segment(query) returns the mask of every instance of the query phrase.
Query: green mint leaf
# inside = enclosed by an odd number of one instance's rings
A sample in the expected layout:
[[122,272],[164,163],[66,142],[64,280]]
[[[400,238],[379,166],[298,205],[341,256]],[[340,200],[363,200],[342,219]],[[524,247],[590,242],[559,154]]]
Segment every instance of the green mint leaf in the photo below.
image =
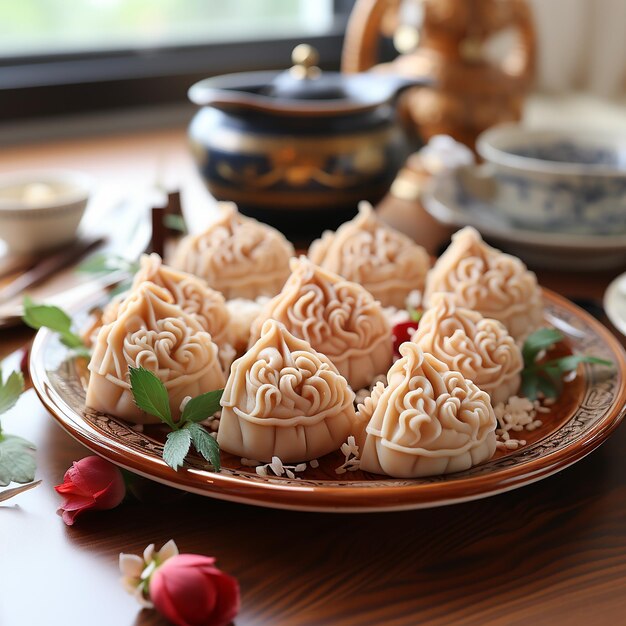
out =
[[157,417],[172,428],[176,428],[171,415],[168,393],[165,386],[159,378],[152,372],[142,367],[138,368],[129,367],[129,373],[131,389],[136,405],[142,410]]
[[526,368],[533,365],[537,356],[542,350],[546,350],[555,344],[561,342],[564,338],[563,334],[558,330],[551,328],[541,328],[530,335],[525,341],[522,350],[522,354]]
[[168,465],[176,471],[179,467],[183,465],[184,460],[189,451],[191,443],[191,434],[188,429],[184,429],[175,430],[169,433],[163,451],[163,458]]
[[23,321],[32,328],[39,329],[43,327],[47,327],[61,334],[69,333],[71,329],[72,320],[63,310],[55,306],[36,304],[26,295],[23,300],[23,306],[24,310],[23,317]]
[[521,391],[524,396],[531,400],[535,400],[538,396],[539,387],[538,384],[538,376],[532,372],[523,371],[522,376]]
[[410,321],[418,323],[423,315],[423,311],[411,308],[408,309],[410,320]]
[[22,318],[25,323],[32,328],[37,330],[44,327],[49,329],[59,334],[63,344],[70,348],[74,349],[84,347],[84,343],[80,337],[71,330],[72,322],[70,316],[57,306],[36,304],[26,295],[23,300],[23,314]]
[[216,472],[219,472],[221,468],[220,459],[220,450],[218,442],[199,424],[190,424],[184,429],[190,433],[193,444],[196,449],[213,467]]
[[0,443],[0,486],[5,486],[12,482],[16,482],[21,484],[33,482],[35,476],[36,464],[33,452],[36,448],[33,444],[22,438],[9,435],[4,435]]
[[580,363],[587,363],[608,366],[613,366],[612,362],[595,357],[580,355],[568,355],[568,356],[549,362],[554,364],[559,369],[560,373],[565,374],[576,369]]
[[224,390],[221,389],[208,392],[200,395],[188,401],[184,408],[181,418],[181,422],[189,422],[194,423],[199,422],[211,416],[220,409],[220,401]]
[[2,373],[0,369],[0,414],[4,413],[13,407],[16,403],[24,389],[24,381],[22,373],[18,371],[15,371],[11,373],[5,382],[2,382]]
[[545,398],[557,398],[559,394],[559,387],[555,385],[552,381],[541,376],[537,378],[537,383],[539,390],[543,394]]
[[183,234],[187,234],[187,229],[185,221],[182,215],[172,214],[165,214],[163,221],[163,225],[167,228],[171,230],[177,231]]
[[79,272],[97,274],[110,273],[116,271],[123,271],[133,274],[137,272],[139,268],[138,263],[129,261],[123,257],[118,255],[108,255],[104,253],[98,253],[93,255],[77,267]]

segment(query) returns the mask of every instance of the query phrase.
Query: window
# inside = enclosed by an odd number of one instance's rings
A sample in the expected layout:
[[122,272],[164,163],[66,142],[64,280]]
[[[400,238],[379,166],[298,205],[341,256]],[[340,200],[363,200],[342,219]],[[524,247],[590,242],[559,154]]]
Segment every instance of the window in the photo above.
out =
[[206,76],[235,71],[279,68],[288,65],[292,47],[305,40],[319,48],[322,66],[338,67],[343,32],[352,0],[21,0],[0,3],[0,119],[4,120],[141,105],[181,102],[185,100],[187,88],[195,81]]
[[332,0],[65,0],[20,0],[0,3],[0,57],[10,56],[173,46],[281,38],[295,35],[324,35],[333,27],[334,9]]

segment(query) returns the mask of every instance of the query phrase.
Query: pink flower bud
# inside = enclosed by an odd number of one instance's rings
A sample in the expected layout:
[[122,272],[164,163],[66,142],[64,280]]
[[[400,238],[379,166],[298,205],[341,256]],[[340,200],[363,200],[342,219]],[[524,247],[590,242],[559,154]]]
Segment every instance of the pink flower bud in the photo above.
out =
[[156,609],[177,626],[226,626],[237,616],[240,606],[240,595],[238,581],[215,567],[215,558],[191,554],[180,554],[169,559],[151,575],[149,588],[150,598]]
[[73,463],[65,473],[63,484],[55,486],[55,490],[63,496],[64,500],[57,512],[68,526],[72,525],[78,515],[87,510],[104,510],[114,508],[120,504],[125,497],[126,489],[122,473],[119,468],[107,461],[97,456],[89,456]]

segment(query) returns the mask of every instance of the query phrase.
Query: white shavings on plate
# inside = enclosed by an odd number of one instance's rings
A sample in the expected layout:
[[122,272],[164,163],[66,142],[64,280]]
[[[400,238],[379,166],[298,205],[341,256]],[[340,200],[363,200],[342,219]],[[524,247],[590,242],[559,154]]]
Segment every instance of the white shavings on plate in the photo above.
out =
[[181,401],[179,407],[181,414],[183,413],[185,408],[188,403],[192,398],[190,395],[186,395]]
[[248,467],[257,467],[261,465],[261,462],[258,461],[253,459],[241,458],[241,461],[240,459],[242,465]]
[[315,469],[319,467],[319,461],[316,459],[314,459],[310,461],[309,464],[311,468]]
[[341,445],[340,450],[345,458],[344,463],[339,467],[334,470],[338,474],[343,474],[349,471],[357,471],[360,467],[359,450],[354,436],[349,436],[347,442]]
[[263,465],[259,464],[255,469],[257,475],[265,477],[270,475],[268,473],[270,470],[275,476],[279,477],[284,475],[291,479],[300,479],[294,474],[304,472],[308,464],[304,463],[300,463],[295,465],[284,465],[281,459],[274,455],[271,462]]
[[527,443],[524,439],[511,438],[511,434],[524,431],[531,432],[543,425],[542,419],[537,419],[537,414],[549,412],[549,408],[543,406],[539,400],[532,401],[525,397],[511,396],[507,403],[500,403],[493,407],[498,424],[498,428],[496,429],[497,449],[504,450],[515,450]]

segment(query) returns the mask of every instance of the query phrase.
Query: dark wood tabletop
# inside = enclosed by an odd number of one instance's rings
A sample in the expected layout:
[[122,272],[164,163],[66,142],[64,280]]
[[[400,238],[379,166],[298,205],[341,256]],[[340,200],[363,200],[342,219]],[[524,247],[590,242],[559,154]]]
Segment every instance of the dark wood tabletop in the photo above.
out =
[[[0,506],[0,624],[4,626],[165,624],[154,611],[143,611],[120,586],[117,560],[120,552],[140,553],[149,542],[161,545],[173,537],[182,551],[216,556],[219,566],[239,579],[243,604],[236,626],[461,624],[465,625],[626,624],[626,427],[619,428],[606,444],[573,467],[535,484],[484,500],[435,509],[396,513],[346,515],[288,512],[233,504],[159,488],[139,502],[128,502],[114,510],[83,517],[75,527],[66,528],[55,512],[60,500],[54,490],[70,463],[90,453],[62,430],[44,410],[31,389],[1,421],[5,431],[31,439],[37,446],[39,487]],[[614,272],[586,275],[540,272],[540,282],[566,296],[585,299],[596,305]],[[0,332],[0,347],[4,353],[28,340],[28,330]]]

